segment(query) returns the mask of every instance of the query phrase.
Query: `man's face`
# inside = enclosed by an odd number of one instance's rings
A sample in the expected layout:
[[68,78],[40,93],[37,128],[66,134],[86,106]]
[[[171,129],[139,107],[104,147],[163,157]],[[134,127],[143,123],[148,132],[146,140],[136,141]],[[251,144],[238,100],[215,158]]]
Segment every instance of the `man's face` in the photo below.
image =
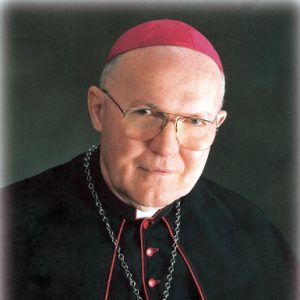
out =
[[[170,121],[162,131],[152,139],[145,141],[139,141],[126,137],[122,129],[122,114],[115,104],[103,93],[95,87],[91,87],[89,91],[89,107],[95,129],[101,132],[101,143],[100,164],[102,173],[109,188],[126,203],[143,210],[163,207],[185,195],[192,189],[202,172],[209,153],[209,149],[198,151],[189,150],[180,146],[177,139],[175,128],[175,122]],[[158,46],[138,49],[127,52],[115,65],[105,87],[124,110],[133,107],[142,107],[154,105],[158,110],[186,116],[196,116],[213,121],[216,117],[219,124],[225,119],[226,113],[220,109],[223,94],[221,73],[215,63],[208,57],[198,52],[184,48]]]

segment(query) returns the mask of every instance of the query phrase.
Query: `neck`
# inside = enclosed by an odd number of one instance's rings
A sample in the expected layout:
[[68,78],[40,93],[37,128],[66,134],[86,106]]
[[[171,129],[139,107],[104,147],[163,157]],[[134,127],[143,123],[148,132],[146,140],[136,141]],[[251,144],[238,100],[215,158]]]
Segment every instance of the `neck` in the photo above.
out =
[[115,188],[114,188],[109,179],[109,177],[106,171],[106,169],[101,162],[101,154],[100,157],[100,162],[99,160],[100,166],[100,170],[102,174],[104,180],[107,186],[114,195],[121,201],[127,205],[135,208],[143,212],[149,212],[156,211],[164,207],[159,207],[145,206],[138,203],[133,200],[128,196],[127,196],[121,191],[119,191]]
[[105,182],[110,190],[118,199],[126,204],[135,208],[140,211],[145,212],[149,212],[156,211],[162,208],[164,207],[156,207],[144,206],[139,204],[132,200],[128,197],[118,192],[117,191],[117,190],[113,188],[111,184],[105,180],[105,178],[104,177]]

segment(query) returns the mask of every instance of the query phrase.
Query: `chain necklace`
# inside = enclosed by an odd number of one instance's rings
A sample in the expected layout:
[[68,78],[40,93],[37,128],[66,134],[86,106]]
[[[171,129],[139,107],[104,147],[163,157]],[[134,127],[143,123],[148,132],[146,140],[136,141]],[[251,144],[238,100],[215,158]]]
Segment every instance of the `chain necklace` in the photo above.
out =
[[[85,154],[83,167],[85,168],[86,179],[88,183],[88,186],[95,201],[96,206],[104,224],[118,255],[117,256],[119,260],[127,278],[129,280],[129,284],[132,288],[135,295],[138,300],[144,300],[140,295],[140,291],[136,286],[136,281],[132,278],[133,276],[129,269],[128,264],[126,263],[124,254],[123,254],[113,231],[111,227],[105,211],[102,206],[95,188],[89,167],[90,165],[90,160],[93,153],[98,147],[98,146],[93,145]],[[169,273],[166,277],[165,289],[163,293],[163,300],[167,299],[169,295],[169,291],[171,286],[171,282],[173,278],[172,275],[174,271],[174,267],[176,260],[180,228],[180,199],[176,201],[176,208],[175,233],[173,238],[174,240],[171,253],[170,265],[168,269]]]

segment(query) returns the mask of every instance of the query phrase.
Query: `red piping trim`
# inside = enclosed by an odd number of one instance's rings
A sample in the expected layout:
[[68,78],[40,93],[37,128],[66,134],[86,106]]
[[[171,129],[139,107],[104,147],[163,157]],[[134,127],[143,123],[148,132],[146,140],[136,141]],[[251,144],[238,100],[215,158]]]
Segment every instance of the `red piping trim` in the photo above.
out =
[[147,300],[149,300],[149,296],[148,296],[146,288],[145,275],[144,257],[144,245],[142,231],[143,233],[143,225],[145,221],[149,221],[146,219],[144,219],[140,226],[140,238],[141,254],[141,258],[142,262],[141,265],[142,279],[142,283],[146,299]]
[[122,222],[123,223],[121,223],[117,239],[117,244],[114,250],[114,252],[111,265],[109,274],[108,281],[106,289],[105,300],[109,299],[108,298],[109,291],[111,282],[112,275],[115,263],[116,254],[117,252],[117,248],[119,244],[120,239],[123,228],[126,220],[124,218]]
[[[178,249],[183,259],[189,270],[196,285],[199,293],[202,300],[205,300],[206,298],[203,292],[202,291],[200,286],[193,271],[191,266],[183,252],[178,244],[177,243]],[[166,225],[170,234],[174,241],[174,235],[171,228],[170,224],[168,222],[165,217],[162,217],[162,218]]]

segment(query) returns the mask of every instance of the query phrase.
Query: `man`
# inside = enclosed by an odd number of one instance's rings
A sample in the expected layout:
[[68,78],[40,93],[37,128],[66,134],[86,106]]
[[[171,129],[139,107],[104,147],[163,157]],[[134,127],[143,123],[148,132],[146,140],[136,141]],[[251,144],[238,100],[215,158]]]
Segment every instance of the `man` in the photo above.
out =
[[141,24],[128,30],[115,42],[108,55],[99,87],[91,86],[88,92],[88,106],[94,128],[101,133],[101,146],[92,148],[69,162],[6,188],[4,194],[8,200],[10,246],[9,282],[11,299],[222,299],[293,299],[294,260],[289,248],[275,228],[267,221],[261,212],[240,196],[204,178],[200,178],[217,131],[226,118],[226,112],[221,109],[225,89],[222,63],[216,51],[208,40],[194,28],[182,22],[173,20],[157,20]]

